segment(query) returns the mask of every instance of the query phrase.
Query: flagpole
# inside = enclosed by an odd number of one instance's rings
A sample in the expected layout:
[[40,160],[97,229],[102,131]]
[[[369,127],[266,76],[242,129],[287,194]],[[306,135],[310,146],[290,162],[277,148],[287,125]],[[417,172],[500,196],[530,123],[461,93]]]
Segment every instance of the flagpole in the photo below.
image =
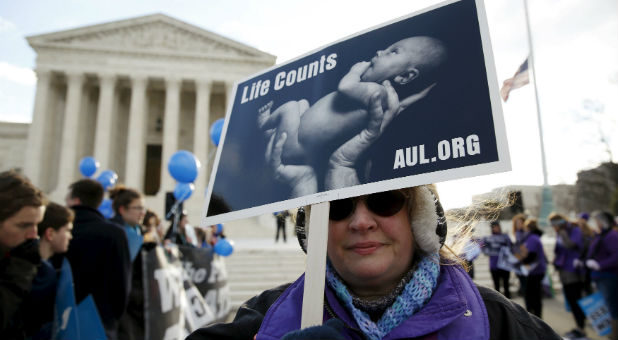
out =
[[529,67],[532,72],[532,81],[534,89],[535,99],[537,111],[538,131],[539,129],[540,145],[543,177],[543,185],[542,200],[539,218],[539,223],[542,227],[547,225],[547,217],[553,209],[553,202],[551,190],[548,183],[548,174],[546,162],[546,158],[544,144],[543,129],[542,125],[541,112],[537,87],[536,78],[536,74],[534,62],[533,41],[532,39],[531,28],[529,17],[528,4],[528,0],[523,0],[524,4],[525,15],[527,30],[529,49],[529,55],[528,59]]

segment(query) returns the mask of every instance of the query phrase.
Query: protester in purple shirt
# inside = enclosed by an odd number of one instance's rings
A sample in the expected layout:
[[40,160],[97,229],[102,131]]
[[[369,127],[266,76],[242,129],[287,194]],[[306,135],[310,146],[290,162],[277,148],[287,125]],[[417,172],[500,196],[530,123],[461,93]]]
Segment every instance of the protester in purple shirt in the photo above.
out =
[[501,284],[504,288],[504,297],[511,298],[509,287],[509,283],[510,271],[505,270],[498,267],[498,260],[501,249],[505,248],[510,249],[512,245],[511,241],[508,235],[502,232],[500,224],[498,221],[492,221],[490,224],[492,234],[483,238],[482,240],[483,248],[483,253],[490,257],[489,265],[494,285],[494,289],[499,292]]
[[550,223],[556,232],[556,239],[554,265],[559,272],[559,274],[565,296],[573,314],[577,327],[571,331],[564,335],[569,338],[576,338],[585,337],[585,315],[577,302],[582,296],[585,275],[582,268],[576,268],[575,265],[583,250],[583,240],[581,230],[574,224],[567,221],[565,217],[557,213],[551,213],[548,218]]
[[542,281],[545,275],[547,264],[546,258],[540,237],[543,233],[538,227],[536,219],[527,219],[524,224],[524,234],[521,239],[517,242],[515,246],[519,251],[515,256],[520,259],[523,266],[527,269],[528,273],[526,279],[527,283],[524,298],[527,311],[541,318],[542,316]]
[[599,234],[592,240],[588,250],[587,259],[584,265],[591,270],[591,277],[597,289],[603,296],[609,308],[612,319],[612,334],[609,339],[618,339],[618,238],[618,232],[615,227],[616,223],[613,215],[607,212],[603,212],[597,211],[592,214],[598,228]]

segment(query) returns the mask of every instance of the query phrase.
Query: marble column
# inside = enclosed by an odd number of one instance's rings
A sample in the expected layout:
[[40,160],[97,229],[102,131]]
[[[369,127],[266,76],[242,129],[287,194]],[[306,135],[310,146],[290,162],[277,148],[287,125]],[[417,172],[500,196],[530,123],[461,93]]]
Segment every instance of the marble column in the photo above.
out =
[[230,105],[231,106],[232,105],[231,96],[235,94],[233,93],[234,89],[234,85],[235,85],[233,81],[230,81],[225,83],[226,95],[226,106],[224,115],[226,115]]
[[79,114],[81,103],[84,74],[76,72],[67,72],[67,79],[68,85],[65,111],[63,119],[63,123],[59,163],[58,179],[56,188],[51,198],[56,200],[64,198],[68,187],[76,178],[75,174],[78,167],[78,161],[76,157],[77,144],[78,140]]
[[127,143],[126,168],[125,173],[126,177],[125,181],[128,186],[138,189],[139,191],[143,191],[144,179],[145,151],[145,133],[147,124],[146,121],[146,90],[148,81],[147,76],[131,76],[131,98],[129,118],[129,130]]
[[100,169],[110,169],[110,164],[111,142],[112,125],[116,76],[112,74],[103,73],[99,75],[100,85],[99,97],[96,124],[94,144],[94,157],[100,164]]
[[28,156],[25,158],[24,173],[35,185],[40,186],[41,182],[40,174],[43,167],[42,151],[44,146],[45,131],[50,122],[48,119],[49,112],[48,97],[51,81],[51,74],[50,70],[36,69],[37,80],[37,84],[34,107],[32,121],[29,131],[27,145]]
[[209,130],[210,112],[210,100],[212,84],[211,80],[207,79],[200,79],[196,81],[196,102],[194,140],[193,150],[195,155],[201,163],[201,167],[199,171],[198,176],[195,182],[195,197],[200,200],[204,197],[207,180],[210,174],[208,173],[209,153],[209,147],[211,143]]
[[177,78],[165,78],[166,89],[165,106],[163,133],[161,175],[161,186],[158,194],[163,195],[169,191],[173,191],[175,185],[175,181],[168,172],[167,164],[173,153],[178,151],[179,118],[180,102],[181,79]]

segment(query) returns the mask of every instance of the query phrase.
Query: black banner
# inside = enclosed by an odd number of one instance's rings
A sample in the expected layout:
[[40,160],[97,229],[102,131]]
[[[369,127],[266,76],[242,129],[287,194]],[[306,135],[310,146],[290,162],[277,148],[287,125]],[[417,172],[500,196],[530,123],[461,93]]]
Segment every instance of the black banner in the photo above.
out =
[[170,246],[165,248],[157,247],[150,251],[142,253],[143,258],[145,325],[145,338],[170,340],[175,339],[183,339],[194,330],[225,318],[230,311],[230,299],[227,286],[227,277],[223,264],[219,258],[213,256],[212,249],[206,249]]

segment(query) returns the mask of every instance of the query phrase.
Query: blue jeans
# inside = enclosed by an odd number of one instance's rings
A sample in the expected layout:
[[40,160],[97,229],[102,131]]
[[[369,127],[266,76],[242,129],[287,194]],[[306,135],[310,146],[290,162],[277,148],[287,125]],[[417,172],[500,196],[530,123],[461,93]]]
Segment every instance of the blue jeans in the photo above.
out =
[[612,319],[618,319],[618,276],[614,276],[612,277],[602,277],[593,279],[599,292],[602,294],[608,306]]

